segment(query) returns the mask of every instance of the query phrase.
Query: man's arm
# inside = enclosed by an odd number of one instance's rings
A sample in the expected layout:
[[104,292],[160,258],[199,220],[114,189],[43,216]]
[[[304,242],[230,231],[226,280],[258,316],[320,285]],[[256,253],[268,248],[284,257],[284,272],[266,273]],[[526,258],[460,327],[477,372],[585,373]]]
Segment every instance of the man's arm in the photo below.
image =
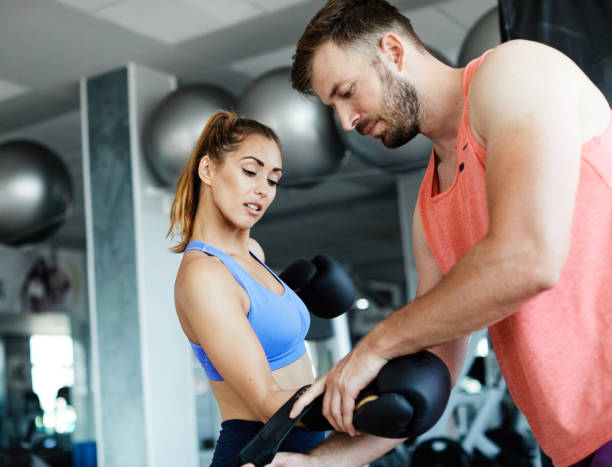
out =
[[[443,274],[436,261],[427,241],[423,227],[420,214],[419,205],[415,206],[413,222],[413,251],[418,274],[418,280],[416,294],[417,298],[423,295],[433,288],[443,278]],[[460,338],[438,345],[427,350],[435,354],[443,360],[449,369],[451,376],[451,387],[455,385],[463,364],[469,338],[467,337],[460,337]]]

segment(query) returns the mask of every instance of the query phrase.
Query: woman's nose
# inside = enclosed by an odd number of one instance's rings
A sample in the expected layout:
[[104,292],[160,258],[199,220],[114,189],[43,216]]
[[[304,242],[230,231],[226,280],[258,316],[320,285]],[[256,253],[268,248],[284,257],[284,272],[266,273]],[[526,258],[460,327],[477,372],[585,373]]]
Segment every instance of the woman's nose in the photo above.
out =
[[264,178],[264,180],[261,180],[257,183],[256,188],[256,193],[261,196],[264,197],[268,195],[269,191],[269,185],[268,180]]

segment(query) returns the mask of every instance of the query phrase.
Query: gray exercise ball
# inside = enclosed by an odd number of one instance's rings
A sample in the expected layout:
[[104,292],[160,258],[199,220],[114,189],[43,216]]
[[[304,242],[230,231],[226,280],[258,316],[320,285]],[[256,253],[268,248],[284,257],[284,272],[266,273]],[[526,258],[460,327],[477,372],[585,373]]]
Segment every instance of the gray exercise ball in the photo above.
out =
[[501,44],[501,37],[498,6],[495,6],[478,19],[469,31],[461,46],[458,61],[458,66],[463,67],[486,51],[495,47]]
[[143,133],[143,145],[145,156],[154,173],[162,184],[173,189],[185,167],[208,120],[218,110],[231,110],[234,106],[234,98],[226,91],[216,86],[201,84],[194,84],[181,87],[168,95],[156,106],[146,124]]
[[48,237],[62,224],[69,214],[73,196],[72,182],[68,169],[60,157],[49,148],[33,141],[15,140],[0,144],[0,242],[10,245],[18,245],[38,242]]
[[246,90],[238,103],[241,115],[261,122],[271,127],[278,135],[282,145],[283,171],[281,186],[290,186],[303,188],[313,186],[338,169],[345,153],[345,149],[334,127],[331,109],[324,106],[318,99],[304,97],[291,88],[289,68],[280,68],[267,73],[256,79]]
[[[392,149],[386,147],[380,139],[376,139],[366,135],[362,135],[355,130],[345,131],[336,113],[334,120],[337,129],[344,143],[356,157],[369,165],[377,167],[390,172],[402,172],[424,167],[428,162],[434,143],[422,134],[417,135],[414,139],[402,146]],[[427,45],[430,54],[449,66],[449,61],[443,54]]]

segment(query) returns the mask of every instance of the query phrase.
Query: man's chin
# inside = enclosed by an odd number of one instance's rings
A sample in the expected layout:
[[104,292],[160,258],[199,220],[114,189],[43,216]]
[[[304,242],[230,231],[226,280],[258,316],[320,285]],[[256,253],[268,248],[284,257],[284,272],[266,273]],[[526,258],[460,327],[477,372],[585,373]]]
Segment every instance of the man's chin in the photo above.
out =
[[394,136],[390,136],[387,134],[383,134],[380,138],[384,146],[390,149],[394,149],[406,144],[416,137],[418,133],[414,133],[416,134],[398,136],[398,135]]
[[381,138],[380,139],[384,146],[389,149],[394,149],[399,147],[405,144],[410,140],[408,138],[408,140],[396,138],[388,138],[385,136]]

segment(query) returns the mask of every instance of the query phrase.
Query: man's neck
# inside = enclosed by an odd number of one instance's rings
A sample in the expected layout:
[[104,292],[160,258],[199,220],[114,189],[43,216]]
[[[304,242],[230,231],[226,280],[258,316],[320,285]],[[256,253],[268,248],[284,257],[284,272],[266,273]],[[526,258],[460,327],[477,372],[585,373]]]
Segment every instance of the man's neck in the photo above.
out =
[[436,153],[440,163],[456,152],[456,140],[463,108],[463,95],[462,91],[463,69],[455,69],[443,68],[437,73],[438,79],[433,82],[425,103],[425,113],[421,129],[423,134],[435,143]]

